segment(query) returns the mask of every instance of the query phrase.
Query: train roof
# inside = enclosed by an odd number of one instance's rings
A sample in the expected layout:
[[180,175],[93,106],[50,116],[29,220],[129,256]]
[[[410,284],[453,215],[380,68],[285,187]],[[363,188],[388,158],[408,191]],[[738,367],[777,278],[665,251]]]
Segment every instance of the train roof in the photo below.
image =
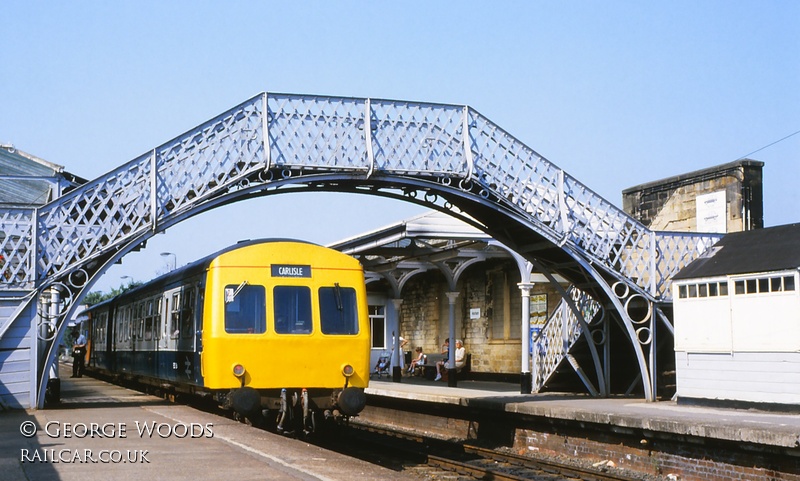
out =
[[202,258],[175,269],[166,274],[162,275],[126,291],[114,297],[91,306],[87,311],[113,302],[122,298],[135,296],[139,293],[148,291],[154,287],[165,286],[175,283],[181,279],[203,272],[210,264],[215,259],[223,254],[234,250],[253,245],[280,242],[290,242],[307,244],[312,245],[319,245],[308,241],[288,238],[261,238],[263,239],[243,240],[217,251]]

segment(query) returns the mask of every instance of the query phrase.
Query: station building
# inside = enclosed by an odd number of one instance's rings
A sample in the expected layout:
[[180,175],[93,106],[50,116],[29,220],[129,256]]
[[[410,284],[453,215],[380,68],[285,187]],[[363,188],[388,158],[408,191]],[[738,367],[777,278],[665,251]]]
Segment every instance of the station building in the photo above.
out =
[[[439,355],[444,341],[448,338],[450,307],[454,309],[456,338],[463,341],[469,355],[469,377],[474,378],[518,380],[521,365],[522,303],[527,299],[530,304],[530,324],[532,333],[538,333],[560,302],[561,296],[543,275],[534,273],[526,261],[476,228],[443,213],[433,211],[339,242],[330,246],[360,259],[366,270],[373,338],[373,365],[379,356],[392,351],[397,338],[402,337],[408,342],[404,349],[406,358],[419,346],[428,355]],[[519,285],[524,279],[535,287],[524,297]],[[557,276],[562,288],[568,287],[566,281]]]
[[[84,184],[86,180],[68,172],[64,168],[17,149],[13,146],[2,144],[0,148],[0,218],[13,223],[20,210],[41,206],[63,195],[78,186]],[[30,374],[36,371],[37,350],[40,346],[34,324],[23,327],[16,326],[8,329],[0,340],[0,406],[23,407],[33,404],[30,397],[35,390],[36,378]],[[30,241],[25,239],[13,238],[0,229],[0,273],[11,288],[0,290],[0,317],[9,318],[18,304],[18,299],[26,293],[29,287],[15,283],[20,266],[7,264],[8,252]],[[34,262],[32,254],[29,262]]]
[[[409,343],[404,348],[406,361],[417,346],[427,353],[439,354],[443,342],[448,336],[448,318],[451,305],[455,312],[455,336],[463,341],[470,356],[470,366],[465,378],[516,381],[523,365],[522,336],[529,336],[535,390],[585,390],[589,384],[582,381],[581,359],[588,357],[586,350],[562,319],[565,309],[564,294],[573,290],[561,277],[553,283],[518,256],[475,227],[442,213],[432,212],[338,242],[330,246],[359,258],[367,271],[373,338],[373,365],[380,356],[392,351],[401,336]],[[623,204],[629,214],[652,229],[677,231],[726,233],[760,229],[763,225],[762,162],[744,159],[733,162],[635,186],[623,191]],[[607,329],[609,349],[608,360],[615,362],[613,392],[629,393],[636,388],[636,373],[628,367],[634,362],[625,355],[623,332],[612,323]],[[659,343],[661,397],[671,398],[676,390],[676,361],[671,334],[668,329],[669,340]],[[548,323],[557,323],[564,332],[556,342],[541,335]],[[524,333],[523,303],[528,303],[530,333]],[[531,288],[526,293],[521,288],[522,284]]]
[[756,403],[800,405],[800,280],[800,224],[787,225],[727,235],[705,254],[681,270],[673,279],[677,391],[678,401],[717,403]]

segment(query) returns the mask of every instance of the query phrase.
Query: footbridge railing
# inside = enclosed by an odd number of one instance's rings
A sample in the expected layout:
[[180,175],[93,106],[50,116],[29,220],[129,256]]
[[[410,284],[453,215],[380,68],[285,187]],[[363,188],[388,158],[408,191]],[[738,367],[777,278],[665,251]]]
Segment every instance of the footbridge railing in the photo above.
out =
[[256,183],[283,181],[290,176],[324,171],[361,176],[414,176],[445,179],[486,198],[495,198],[506,207],[526,216],[541,233],[556,243],[571,243],[589,259],[624,278],[654,298],[668,296],[668,276],[715,242],[718,237],[652,232],[470,107],[368,99],[322,97],[264,93],[249,100],[37,210],[31,223],[31,213],[2,214],[0,246],[6,258],[0,284],[40,286],[68,277],[77,284],[90,274],[86,265],[106,251],[120,248],[127,240],[148,231],[158,232],[165,224],[208,199]]
[[[653,232],[468,106],[354,98],[262,93],[37,209],[0,212],[0,290],[19,292],[18,298],[30,300],[30,295],[49,291],[60,307],[41,307],[36,314],[42,321],[44,309],[49,309],[45,329],[48,345],[41,351],[46,359],[53,360],[53,341],[89,285],[111,265],[153,235],[189,217],[225,203],[297,187],[389,195],[440,208],[459,208],[441,200],[447,198],[484,208],[483,214],[513,219],[566,252],[592,277],[610,276],[650,302],[669,299],[669,277],[716,242],[720,236]],[[0,315],[0,341],[22,309],[5,306]],[[646,363],[641,354],[638,360],[644,372]]]
[[[532,341],[531,348],[534,368],[533,385],[534,392],[538,392],[548,381],[562,363],[570,358],[572,349],[584,333],[579,316],[583,318],[591,330],[603,329],[594,324],[603,319],[603,311],[599,303],[594,300],[584,292],[572,286],[567,292],[572,302],[562,299]],[[605,386],[596,386],[575,362],[570,363],[588,391],[596,395],[599,388],[604,390]],[[594,334],[590,332],[587,338],[594,342]],[[578,312],[572,309],[574,305]]]

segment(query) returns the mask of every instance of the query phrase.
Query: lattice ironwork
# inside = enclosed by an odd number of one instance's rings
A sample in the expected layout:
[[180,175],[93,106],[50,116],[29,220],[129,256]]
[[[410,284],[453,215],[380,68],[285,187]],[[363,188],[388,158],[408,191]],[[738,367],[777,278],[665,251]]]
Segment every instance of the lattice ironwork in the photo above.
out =
[[[715,235],[690,235],[652,232],[470,107],[384,100],[263,93],[247,101],[36,210],[2,210],[0,214],[0,289],[37,290],[40,294],[52,286],[63,299],[77,299],[94,276],[108,264],[154,233],[216,202],[232,201],[240,194],[256,195],[291,184],[310,186],[324,175],[343,190],[366,187],[385,196],[391,188],[417,203],[455,208],[449,203],[454,191],[501,214],[521,219],[540,235],[565,249],[584,266],[598,266],[634,290],[655,299],[669,299],[669,278],[720,238]],[[579,331],[568,317],[552,323],[573,338]],[[10,322],[0,323],[0,337]],[[46,322],[62,327],[63,320]]]
[[44,284],[80,266],[103,251],[121,246],[128,239],[149,229],[154,231],[177,214],[191,210],[203,201],[255,182],[269,184],[275,174],[285,178],[321,172],[368,177],[375,174],[451,178],[480,186],[476,191],[483,199],[494,198],[500,209],[509,209],[529,220],[538,232],[556,243],[575,245],[577,251],[653,297],[668,295],[667,278],[718,238],[685,238],[652,232],[474,110],[467,107],[382,100],[275,94],[259,95],[40,209],[37,216],[38,277],[29,269],[15,268],[14,275],[22,282]]
[[704,234],[657,232],[655,236],[655,251],[656,259],[654,276],[658,280],[655,290],[655,297],[668,301],[672,300],[671,285],[672,276],[706,251],[722,238],[722,234]]
[[[537,337],[533,341],[531,348],[535,369],[533,384],[535,392],[541,389],[558,367],[564,360],[583,333],[579,318],[569,306],[566,300],[562,299],[542,328]],[[598,303],[582,290],[572,287],[568,293],[577,308],[590,327],[597,321],[602,309]]]
[[10,209],[0,211],[0,286],[16,289],[32,289],[35,276],[32,259],[34,246],[34,219],[35,211],[31,209]]

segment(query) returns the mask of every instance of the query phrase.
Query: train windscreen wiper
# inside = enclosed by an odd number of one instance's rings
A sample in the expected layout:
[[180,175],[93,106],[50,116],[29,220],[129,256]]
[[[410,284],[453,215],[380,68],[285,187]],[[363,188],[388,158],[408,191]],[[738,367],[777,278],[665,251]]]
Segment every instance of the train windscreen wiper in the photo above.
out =
[[234,301],[236,297],[241,291],[248,283],[245,279],[235,290],[226,289],[226,293],[225,300],[226,303],[230,303]]

